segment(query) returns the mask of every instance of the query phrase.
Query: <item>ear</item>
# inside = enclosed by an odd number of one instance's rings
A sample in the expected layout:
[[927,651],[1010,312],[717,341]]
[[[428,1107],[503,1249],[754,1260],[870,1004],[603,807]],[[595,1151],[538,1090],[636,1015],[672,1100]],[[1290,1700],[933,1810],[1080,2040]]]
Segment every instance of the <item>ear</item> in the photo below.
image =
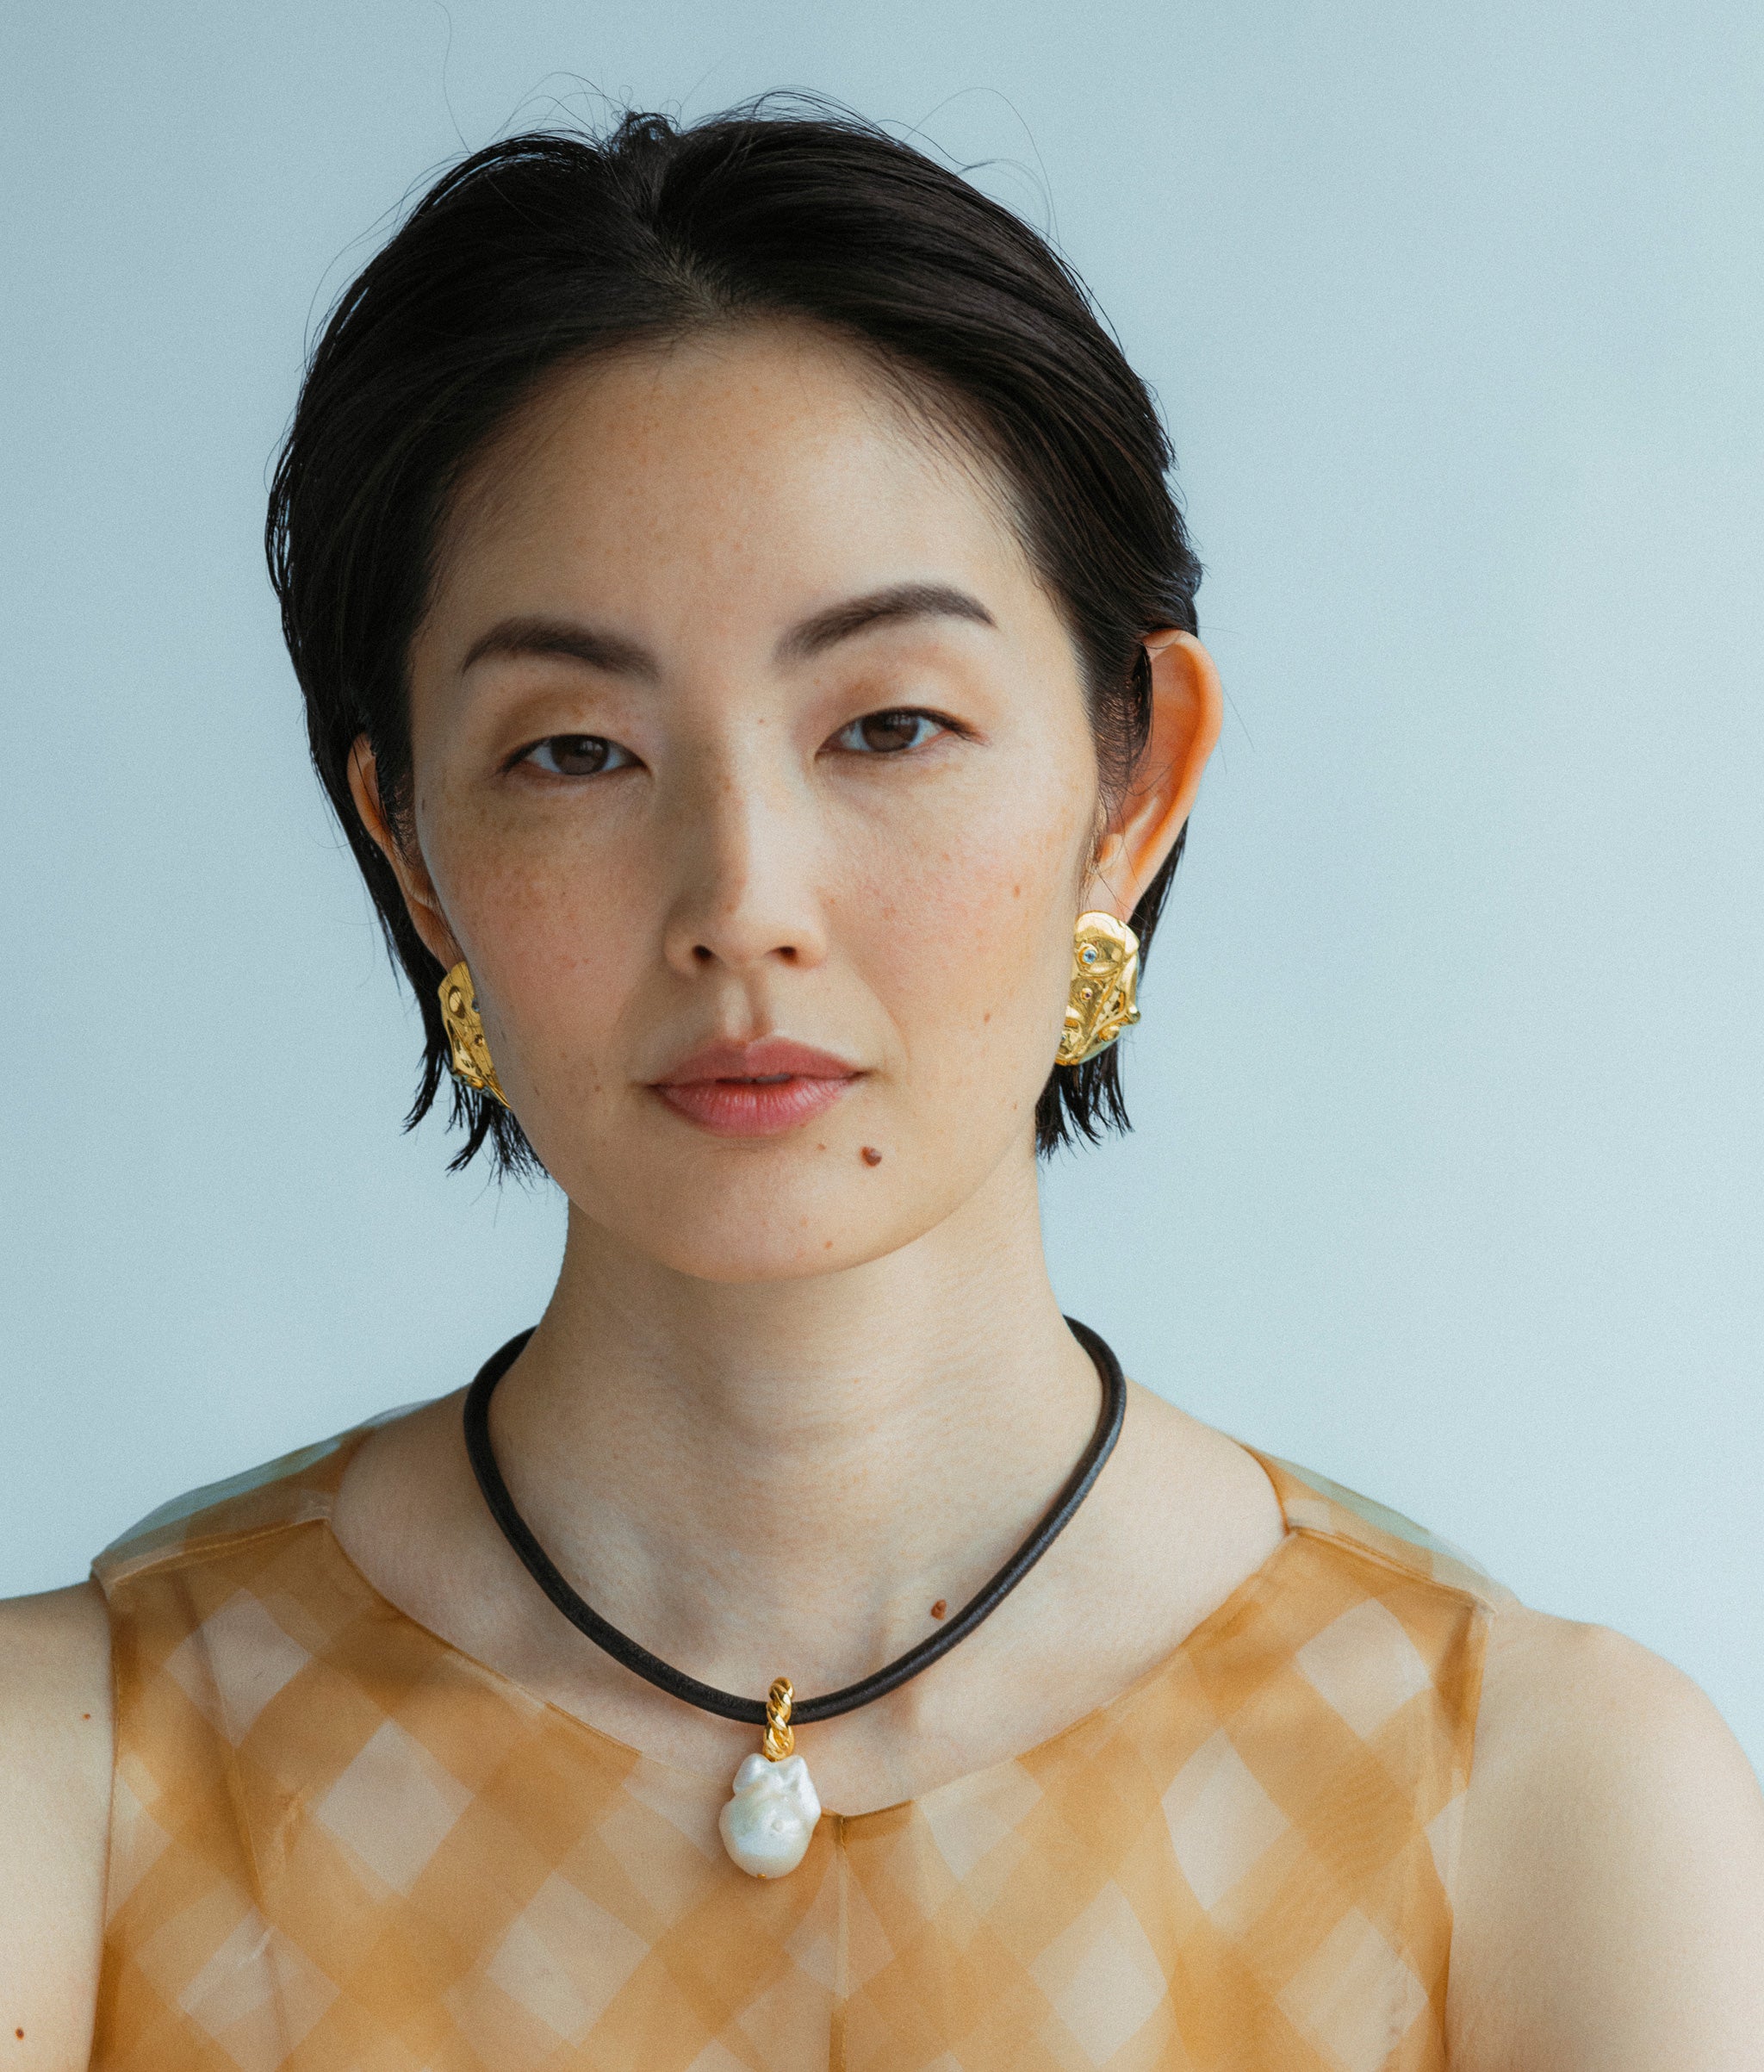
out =
[[450,970],[462,954],[447,924],[420,853],[413,849],[408,853],[400,842],[382,805],[375,756],[364,733],[357,737],[350,750],[348,774],[351,796],[363,825],[392,868],[413,926],[424,944],[445,969]]
[[1085,907],[1110,912],[1125,922],[1168,857],[1188,818],[1222,722],[1222,693],[1216,666],[1199,640],[1186,632],[1166,628],[1148,635],[1144,643],[1152,676],[1152,719],[1149,737],[1128,792],[1107,823],[1091,871]]

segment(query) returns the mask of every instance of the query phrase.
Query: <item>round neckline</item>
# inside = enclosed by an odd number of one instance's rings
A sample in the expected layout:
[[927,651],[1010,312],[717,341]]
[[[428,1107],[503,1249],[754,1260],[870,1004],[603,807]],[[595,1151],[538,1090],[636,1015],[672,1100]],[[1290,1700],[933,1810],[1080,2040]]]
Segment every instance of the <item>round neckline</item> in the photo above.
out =
[[[1165,1654],[1102,1703],[1027,1749],[935,1784],[916,1795],[858,1814],[842,1814],[829,1807],[827,1815],[847,1826],[889,1816],[1022,1764],[1045,1759],[1073,1735],[1094,1736],[1099,1723],[1132,1704],[1239,1619],[1264,1591],[1295,1544],[1306,1535],[1290,1520],[1280,1483],[1266,1457],[1233,1439],[1269,1479],[1285,1529],[1271,1550]],[[358,1588],[387,1613],[408,1625],[494,1687],[556,1718],[614,1756],[723,1796],[728,1787],[715,1776],[655,1757],[608,1733],[455,1643],[389,1598],[356,1563],[333,1529],[331,1502],[320,1517],[326,1543]],[[329,1496],[333,1500],[353,1453],[383,1419],[360,1428],[339,1460],[333,1458]]]

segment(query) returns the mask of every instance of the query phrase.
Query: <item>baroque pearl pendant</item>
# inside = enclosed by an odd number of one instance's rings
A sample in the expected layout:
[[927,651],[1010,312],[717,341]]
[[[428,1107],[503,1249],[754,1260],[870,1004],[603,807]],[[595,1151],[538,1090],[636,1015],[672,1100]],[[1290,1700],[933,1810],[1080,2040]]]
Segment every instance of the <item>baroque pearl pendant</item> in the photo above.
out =
[[782,1877],[798,1867],[805,1854],[822,1810],[804,1758],[794,1754],[775,1762],[758,1752],[746,1758],[734,1776],[732,1797],[721,1809],[717,1824],[725,1848],[736,1866],[751,1876],[765,1878]]
[[718,1826],[727,1851],[737,1866],[749,1875],[772,1879],[787,1875],[802,1862],[821,1814],[820,1803],[803,1758],[794,1754],[794,1734],[789,1723],[794,1690],[788,1678],[775,1679],[767,1699],[767,1725],[761,1752],[745,1758],[733,1781],[733,1795],[720,1811]]

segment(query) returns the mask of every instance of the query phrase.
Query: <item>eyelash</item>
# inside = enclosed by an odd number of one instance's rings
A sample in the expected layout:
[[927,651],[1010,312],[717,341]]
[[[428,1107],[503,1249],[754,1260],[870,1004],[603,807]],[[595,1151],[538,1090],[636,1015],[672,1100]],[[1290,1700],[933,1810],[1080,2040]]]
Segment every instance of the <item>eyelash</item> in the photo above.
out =
[[[543,738],[522,752],[517,762],[531,762],[548,774],[567,778],[604,775],[623,768],[635,766],[637,758],[618,744],[600,737],[577,735],[559,735]],[[563,770],[556,767],[558,750],[568,744],[585,757],[594,750],[601,750],[601,760],[590,770]],[[548,753],[552,759],[550,766],[539,758]]]
[[[848,753],[871,757],[914,754],[929,745],[941,734],[960,734],[964,731],[943,716],[918,708],[887,708],[860,716],[835,731],[828,744]],[[568,779],[597,776],[636,765],[638,759],[619,744],[602,737],[566,734],[544,737],[525,750],[514,759],[517,763],[530,763],[549,775]],[[902,732],[910,726],[916,731],[915,738],[883,748],[862,740],[862,729],[891,726]],[[557,767],[560,750],[588,761],[598,750],[601,758],[591,769],[564,769]]]
[[[960,732],[951,721],[936,713],[917,708],[887,708],[860,716],[834,734],[829,744],[848,752],[868,756],[912,754],[929,745],[938,735]],[[859,742],[861,729],[880,726],[902,727],[902,722],[933,730],[910,741],[884,749]]]

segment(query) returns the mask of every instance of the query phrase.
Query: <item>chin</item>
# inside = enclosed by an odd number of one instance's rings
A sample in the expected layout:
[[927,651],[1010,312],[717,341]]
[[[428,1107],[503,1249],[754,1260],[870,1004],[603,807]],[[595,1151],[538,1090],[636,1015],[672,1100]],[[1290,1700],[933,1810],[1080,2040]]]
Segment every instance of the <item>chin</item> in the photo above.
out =
[[[1014,1117],[1002,1116],[999,1145],[976,1129],[966,1132],[966,1159],[954,1160],[931,1146],[964,1142],[962,1131],[901,1128],[898,1117],[868,1117],[860,1132],[834,1131],[790,1139],[729,1140],[619,1131],[550,1149],[564,1154],[544,1161],[584,1225],[642,1272],[644,1265],[710,1284],[759,1285],[813,1279],[863,1266],[910,1247],[941,1224],[977,1190],[1018,1136]],[[862,1159],[863,1143],[873,1135],[887,1147],[884,1161],[871,1167]]]
[[666,1271],[713,1284],[762,1285],[811,1279],[860,1266],[892,1252],[921,1234],[916,1229],[899,1229],[872,1216],[866,1228],[854,1228],[855,1216],[839,1218],[839,1235],[833,1233],[823,1202],[821,1215],[807,1214],[808,1232],[799,1229],[805,1215],[776,1208],[769,1214],[729,1213],[722,1204],[710,1214],[663,1216],[651,1227],[647,1218],[625,1216],[618,1225],[622,1244],[643,1254]]
[[[917,1191],[900,1186],[896,1174],[864,1168],[855,1144],[848,1152],[849,1172],[828,1170],[833,1153],[810,1170],[761,1169],[758,1160],[715,1161],[707,1171],[699,1161],[623,1160],[581,1175],[581,1186],[556,1174],[582,1222],[599,1229],[641,1272],[641,1263],[707,1283],[755,1285],[815,1278],[868,1263],[912,1243],[948,1212],[948,1202],[919,1198]],[[837,1164],[846,1167],[848,1158],[842,1146]]]

